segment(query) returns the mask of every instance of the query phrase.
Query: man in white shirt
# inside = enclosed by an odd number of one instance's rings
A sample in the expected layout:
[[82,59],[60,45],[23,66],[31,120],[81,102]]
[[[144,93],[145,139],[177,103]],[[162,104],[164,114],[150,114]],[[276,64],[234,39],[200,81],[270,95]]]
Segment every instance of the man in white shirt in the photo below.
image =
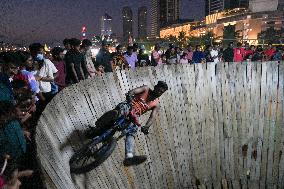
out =
[[41,100],[45,101],[44,105],[45,104],[46,104],[51,100],[53,96],[52,91],[52,84],[50,83],[54,82],[54,78],[56,77],[56,74],[58,71],[54,65],[49,59],[45,59],[44,56],[44,52],[43,47],[42,45],[38,43],[33,43],[35,44],[30,45],[29,49],[33,58],[39,65],[39,69],[36,75],[37,81],[38,81],[41,95]]
[[219,61],[219,52],[217,46],[218,45],[214,45],[211,51],[210,50],[210,54],[214,61],[214,63],[218,63]]

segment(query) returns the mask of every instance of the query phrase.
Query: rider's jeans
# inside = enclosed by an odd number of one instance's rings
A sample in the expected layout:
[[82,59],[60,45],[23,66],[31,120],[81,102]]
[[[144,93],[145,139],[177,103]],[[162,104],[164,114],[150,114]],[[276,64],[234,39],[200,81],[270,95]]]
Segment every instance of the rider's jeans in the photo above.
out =
[[[126,134],[125,145],[125,149],[126,157],[130,157],[133,156],[134,148],[135,144],[135,140],[134,139],[137,132],[138,128],[135,124],[131,123],[125,132],[128,134]],[[123,115],[128,116],[130,112],[130,108],[128,104],[125,102],[121,102],[123,103],[118,104],[116,108],[116,109],[120,111],[120,115]]]
[[137,132],[138,128],[135,124],[131,123],[131,125],[129,126],[127,130],[128,130],[128,134],[126,135],[125,144],[125,149],[126,157],[133,157],[134,148],[135,144],[135,140],[134,139]]

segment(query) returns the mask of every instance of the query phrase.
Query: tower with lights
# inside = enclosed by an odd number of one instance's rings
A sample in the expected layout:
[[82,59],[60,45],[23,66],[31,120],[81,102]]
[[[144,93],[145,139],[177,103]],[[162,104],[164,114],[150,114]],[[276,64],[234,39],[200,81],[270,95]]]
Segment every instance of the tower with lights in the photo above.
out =
[[82,35],[82,39],[86,39],[86,34],[87,30],[85,25],[84,27],[83,25],[81,33]]

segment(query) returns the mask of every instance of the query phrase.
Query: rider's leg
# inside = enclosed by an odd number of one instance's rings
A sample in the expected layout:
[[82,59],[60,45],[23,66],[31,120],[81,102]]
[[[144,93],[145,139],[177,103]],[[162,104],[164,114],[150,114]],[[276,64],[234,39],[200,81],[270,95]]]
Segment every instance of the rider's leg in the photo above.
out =
[[111,127],[118,117],[119,115],[119,111],[117,110],[112,110],[105,113],[97,120],[95,124],[96,126],[88,130],[85,135],[86,137],[91,139],[92,138],[96,136],[98,136],[102,134],[107,130],[111,128]]
[[134,154],[135,140],[135,135],[137,134],[137,130],[138,130],[137,126],[132,123],[131,122],[128,128],[129,130],[127,136],[126,134],[125,143],[125,148],[126,158],[131,158],[134,156],[133,152]]
[[125,144],[125,151],[126,157],[124,161],[124,165],[127,166],[139,164],[143,162],[147,159],[147,156],[134,156],[135,138],[138,129],[137,126],[131,123],[131,124],[128,128],[130,129],[129,133],[126,135]]

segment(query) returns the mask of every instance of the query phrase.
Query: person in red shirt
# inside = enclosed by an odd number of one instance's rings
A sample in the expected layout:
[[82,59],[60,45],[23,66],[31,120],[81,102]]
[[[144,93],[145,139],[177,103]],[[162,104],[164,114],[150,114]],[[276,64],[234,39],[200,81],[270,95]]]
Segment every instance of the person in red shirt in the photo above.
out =
[[272,43],[270,43],[269,42],[268,47],[264,52],[266,61],[267,60],[270,61],[276,52],[276,50],[272,45]]
[[244,54],[244,60],[251,60],[252,57],[254,53],[255,46],[251,45],[250,47],[248,43],[245,45]]
[[144,162],[148,157],[144,155],[138,156],[133,156],[135,142],[134,138],[140,124],[137,118],[149,111],[151,111],[150,117],[148,119],[145,126],[141,127],[141,130],[146,136],[149,132],[149,128],[153,123],[156,116],[159,110],[159,98],[168,88],[167,84],[163,81],[159,81],[157,85],[155,85],[153,90],[146,86],[139,87],[132,90],[127,93],[127,101],[121,103],[117,105],[115,109],[107,112],[99,118],[96,122],[96,127],[91,129],[86,132],[86,137],[89,138],[100,135],[112,127],[115,121],[122,116],[127,118],[131,120],[131,122],[127,127],[130,132],[126,135],[125,146],[126,157],[124,161],[124,165],[127,166],[139,164]]
[[242,62],[244,57],[244,48],[242,47],[242,43],[238,42],[237,45],[236,49],[235,47],[234,50],[234,62]]

